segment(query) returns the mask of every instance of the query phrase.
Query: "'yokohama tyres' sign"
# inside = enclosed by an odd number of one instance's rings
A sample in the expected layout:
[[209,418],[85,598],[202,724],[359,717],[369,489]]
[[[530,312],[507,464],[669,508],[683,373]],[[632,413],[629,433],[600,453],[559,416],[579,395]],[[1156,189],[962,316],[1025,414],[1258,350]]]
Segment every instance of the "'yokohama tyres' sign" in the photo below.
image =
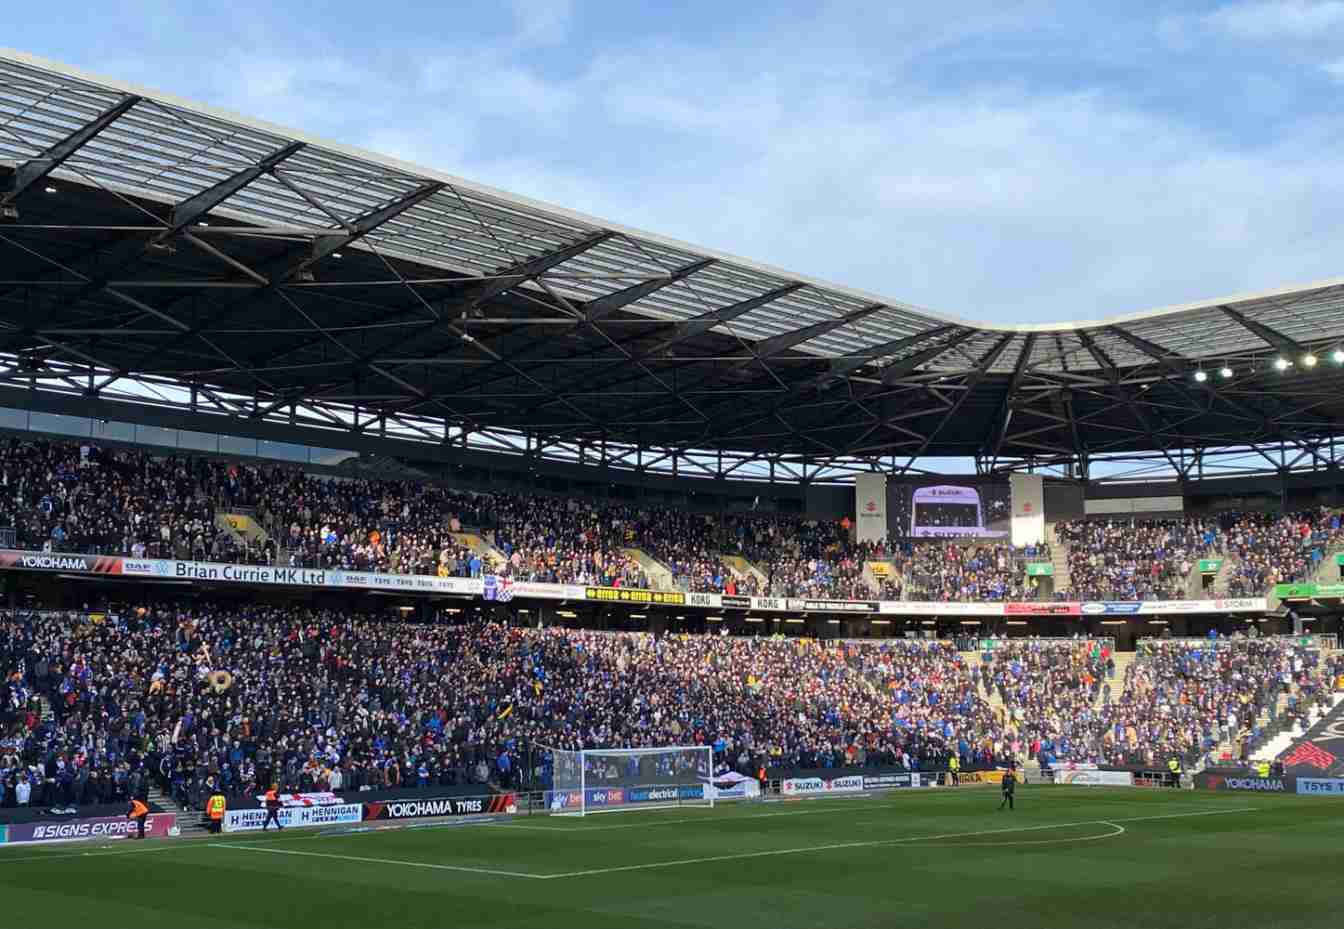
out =
[[369,801],[364,804],[363,819],[370,820],[421,818],[432,818],[489,814],[510,814],[518,812],[514,794],[498,794],[493,796],[413,799],[386,801]]

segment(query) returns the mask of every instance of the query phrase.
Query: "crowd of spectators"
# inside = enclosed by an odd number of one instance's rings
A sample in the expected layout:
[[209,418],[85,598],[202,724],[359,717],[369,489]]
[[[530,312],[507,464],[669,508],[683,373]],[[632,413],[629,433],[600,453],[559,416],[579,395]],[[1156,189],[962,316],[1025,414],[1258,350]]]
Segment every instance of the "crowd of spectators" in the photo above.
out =
[[154,778],[186,806],[199,806],[203,793],[216,786],[229,795],[253,794],[274,780],[291,790],[385,788],[492,782],[511,787],[538,763],[535,747],[648,747],[678,744],[712,744],[720,767],[886,765],[937,769],[955,752],[969,766],[1034,755],[1045,761],[1159,763],[1173,753],[1193,757],[1270,705],[1286,687],[1321,686],[1326,669],[1290,640],[1231,639],[1208,644],[1158,643],[1129,672],[1121,698],[1110,700],[1114,662],[1106,647],[1093,641],[1000,642],[988,664],[974,667],[949,642],[856,642],[511,627],[477,620],[453,625],[403,623],[318,609],[202,601],[113,612],[0,614],[0,804],[74,804],[122,799]]
[[1129,600],[1182,599],[1186,597],[1188,579],[1198,560],[1217,551],[1219,524],[1212,518],[1191,517],[1180,520],[1092,519],[1057,523],[1055,528],[1057,540],[1069,546],[1068,562],[1071,598],[1090,600]]
[[[1026,551],[999,541],[892,538],[879,546],[856,542],[850,522],[760,512],[706,515],[673,508],[552,496],[466,492],[427,482],[315,476],[288,465],[238,462],[24,437],[0,439],[0,528],[12,526],[18,548],[455,576],[497,572],[518,580],[634,587],[670,586],[687,591],[838,599],[1037,600],[1037,582],[1025,576],[1025,562],[1050,558],[1049,545]],[[1214,554],[1232,561],[1227,591],[1236,597],[1262,593],[1275,583],[1309,578],[1331,546],[1344,541],[1339,514],[1324,509],[1288,515],[1228,514],[1171,520],[1089,519],[1057,524],[1056,541],[1068,546],[1069,588],[1054,595],[1074,599],[1182,599],[1197,560]],[[219,517],[228,513],[250,514],[264,533],[234,531]],[[502,565],[462,535],[468,530],[482,534],[502,555]],[[760,571],[736,571],[725,558],[744,557]],[[864,569],[868,561],[887,563],[882,577]]]
[[1034,600],[1038,593],[1026,576],[1026,562],[1050,559],[1049,545],[1017,547],[1004,543],[947,543],[928,541],[908,546],[910,599],[953,601]]
[[214,500],[234,491],[240,469],[189,457],[157,457],[143,451],[100,448],[92,444],[6,439],[0,440],[0,525],[15,529],[15,545],[28,550],[127,554],[135,557],[192,558],[249,563],[271,557],[271,553],[249,546],[234,533],[216,526]]
[[1227,517],[1222,536],[1223,545],[1234,561],[1233,573],[1229,581],[1229,592],[1234,596],[1261,595],[1275,584],[1305,581],[1312,577],[1331,546],[1344,541],[1339,513],[1323,508],[1291,514],[1234,514]]

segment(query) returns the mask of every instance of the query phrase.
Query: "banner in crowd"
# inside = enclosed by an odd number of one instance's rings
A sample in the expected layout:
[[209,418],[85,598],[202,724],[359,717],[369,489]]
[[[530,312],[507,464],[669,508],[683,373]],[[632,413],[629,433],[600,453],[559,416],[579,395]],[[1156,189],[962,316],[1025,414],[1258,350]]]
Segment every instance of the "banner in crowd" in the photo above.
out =
[[781,781],[781,793],[786,796],[862,792],[865,787],[865,777],[861,774],[830,777],[809,777],[785,779]]
[[856,541],[860,543],[882,543],[889,535],[887,508],[887,475],[880,473],[866,473],[855,476],[855,515]]
[[[342,804],[347,802],[335,793],[326,792],[288,793],[278,793],[277,797],[282,807],[297,807],[328,806]],[[264,804],[266,799],[265,795],[257,795],[254,799]]]
[[907,616],[1070,616],[1075,615],[1264,612],[1267,608],[1266,597],[1130,602],[938,602],[759,597],[516,581],[510,582],[496,576],[465,578],[200,562],[59,554],[5,550],[0,551],[0,569],[50,571],[250,585],[256,587],[352,588],[412,594],[419,593],[475,596],[502,602],[517,598],[568,600],[770,612],[880,614]]
[[467,816],[516,814],[517,810],[516,796],[512,794],[496,794],[491,796],[412,799],[385,801],[371,801],[363,803],[363,817],[364,821]]
[[[346,823],[357,823],[363,820],[364,805],[359,803],[303,807],[283,807],[277,811],[279,824],[287,828],[307,828]],[[260,831],[265,823],[268,810],[251,808],[253,809],[230,809],[225,812],[222,828],[225,833]]]
[[493,574],[486,574],[482,579],[483,585],[482,598],[487,601],[506,603],[512,600],[515,594],[514,587],[514,581],[510,578],[503,577]]
[[[13,844],[69,842],[87,840],[118,840],[136,836],[138,832],[137,822],[122,816],[67,820],[12,824],[7,827],[6,842]],[[146,838],[161,838],[176,837],[179,833],[176,813],[157,813],[148,815],[145,832]]]
[[1221,570],[1223,563],[1223,559],[1198,559],[1198,572],[1202,574],[1216,574]]

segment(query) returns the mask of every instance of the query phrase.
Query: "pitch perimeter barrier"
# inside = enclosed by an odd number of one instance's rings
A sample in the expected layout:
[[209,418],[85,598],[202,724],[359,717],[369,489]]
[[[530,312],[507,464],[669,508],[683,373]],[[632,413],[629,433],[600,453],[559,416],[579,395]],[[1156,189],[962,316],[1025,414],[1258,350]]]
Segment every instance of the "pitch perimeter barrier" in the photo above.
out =
[[519,809],[517,796],[511,792],[484,796],[423,797],[366,801],[363,805],[363,819],[367,821],[475,816],[480,815],[515,815]]
[[1254,769],[1226,769],[1215,772],[1207,770],[1196,774],[1194,778],[1195,787],[1199,789],[1247,793],[1298,793],[1298,778],[1293,775],[1272,775],[1263,777]]
[[661,804],[703,801],[707,798],[704,784],[645,784],[643,785],[588,787],[582,790],[548,790],[543,793],[545,809],[551,812],[562,812],[584,808],[613,808],[655,803]]
[[[115,817],[100,817],[10,824],[2,828],[4,844],[42,844],[94,840],[103,841],[128,839],[138,835],[138,827],[136,822],[123,815]],[[176,813],[157,813],[148,815],[145,832],[146,838],[171,838],[180,835]]]
[[[357,823],[363,820],[364,805],[360,803],[347,803],[309,807],[282,807],[277,812],[278,823],[285,828],[312,828],[331,825]],[[267,810],[259,808],[226,809],[221,830],[226,833],[262,831],[267,817]]]

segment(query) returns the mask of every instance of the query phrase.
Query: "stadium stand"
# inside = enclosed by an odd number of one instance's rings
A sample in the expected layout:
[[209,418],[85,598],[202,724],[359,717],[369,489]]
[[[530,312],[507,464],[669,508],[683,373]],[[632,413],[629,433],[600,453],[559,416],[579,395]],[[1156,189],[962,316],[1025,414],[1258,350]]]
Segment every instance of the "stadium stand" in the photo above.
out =
[[[494,572],[515,580],[652,588],[648,569],[665,570],[675,588],[685,591],[796,597],[915,599],[956,602],[1038,599],[1043,594],[1025,577],[1025,563],[1055,557],[1051,544],[1019,548],[1003,543],[893,537],[880,544],[856,543],[845,522],[759,514],[704,515],[669,508],[500,492],[474,493],[422,481],[356,479],[308,474],[291,466],[153,453],[140,449],[24,438],[0,439],[0,524],[14,527],[18,548],[462,577]],[[1172,520],[1088,519],[1057,523],[1054,542],[1067,566],[1067,585],[1053,591],[1056,599],[1109,600],[1184,599],[1192,571],[1199,558],[1224,555],[1232,562],[1227,593],[1233,596],[1261,595],[1276,583],[1306,579],[1344,540],[1338,512],[1324,508],[1285,515],[1228,513]],[[887,561],[894,570],[882,580],[864,572],[866,561]],[[235,532],[223,518],[231,514],[258,527],[250,534]],[[743,559],[747,572],[733,570],[724,559]]]
[[1152,765],[1175,753],[1192,762],[1208,755],[1243,722],[1275,710],[1280,695],[1326,688],[1341,668],[1290,638],[1155,642],[1129,667],[1120,698],[1097,701],[1115,669],[1109,643],[1081,640],[1007,641],[975,665],[949,643],[923,640],[868,642],[524,628],[477,620],[450,625],[391,622],[384,617],[306,607],[194,601],[152,604],[105,614],[24,611],[0,615],[0,663],[8,671],[0,692],[0,804],[14,806],[25,781],[31,806],[115,802],[154,779],[184,808],[198,808],[209,782],[240,796],[273,779],[294,790],[427,787],[489,783],[508,788],[536,761],[530,746],[588,747],[711,744],[720,765],[754,772],[756,765],[811,767],[890,765],[939,770],[954,751],[968,767],[1032,757],[1047,765],[1070,761]]

